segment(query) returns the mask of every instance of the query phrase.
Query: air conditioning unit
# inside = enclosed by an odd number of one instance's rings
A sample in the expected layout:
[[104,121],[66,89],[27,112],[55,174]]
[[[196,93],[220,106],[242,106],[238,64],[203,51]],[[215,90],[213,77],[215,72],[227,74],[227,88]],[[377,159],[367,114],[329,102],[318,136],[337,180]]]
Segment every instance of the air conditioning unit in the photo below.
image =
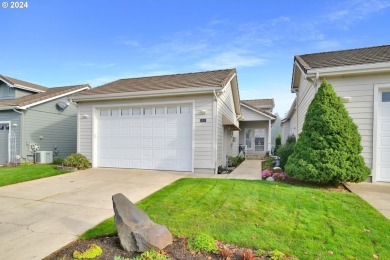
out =
[[53,163],[53,151],[38,151],[34,153],[35,157],[35,163]]

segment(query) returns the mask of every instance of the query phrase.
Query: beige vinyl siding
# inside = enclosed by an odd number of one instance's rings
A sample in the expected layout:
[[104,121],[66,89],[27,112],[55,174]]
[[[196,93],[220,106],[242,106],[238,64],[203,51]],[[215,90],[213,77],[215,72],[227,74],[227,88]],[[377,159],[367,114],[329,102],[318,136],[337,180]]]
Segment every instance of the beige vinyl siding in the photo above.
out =
[[[71,103],[65,98],[60,98],[32,107],[25,111],[23,129],[23,149],[22,154],[24,158],[27,154],[31,160],[32,158],[32,154],[29,147],[29,144],[35,143],[40,146],[40,151],[54,151],[54,147],[58,148],[59,153],[55,156],[63,158],[77,151],[77,145],[76,141],[77,133],[77,107]],[[58,101],[68,102],[69,106],[64,111],[60,112],[56,107]]]
[[[373,134],[373,105],[374,99],[373,97],[375,84],[390,83],[390,75],[386,74],[373,74],[369,75],[362,75],[338,77],[326,77],[326,80],[330,82],[333,86],[337,95],[341,97],[351,97],[351,103],[344,103],[347,109],[357,126],[362,139],[361,143],[363,147],[362,155],[364,158],[367,165],[372,168]],[[302,131],[303,121],[307,111],[308,106],[314,97],[314,86],[308,89],[307,86],[310,85],[306,79],[302,76],[298,94],[298,129],[299,133]],[[293,122],[293,118],[291,118],[291,122]]]
[[295,111],[290,119],[290,130],[289,135],[293,134],[297,137],[298,135],[298,133],[297,128],[298,130],[297,124],[298,124],[297,120],[298,116],[297,115],[297,111]]
[[264,120],[268,121],[270,118],[260,113],[254,111],[246,107],[242,106],[241,107],[241,113],[244,118],[244,121],[255,121]]
[[302,129],[304,122],[306,113],[309,106],[315,94],[315,89],[311,82],[310,82],[306,79],[305,78],[304,74],[301,74],[300,84],[298,93],[297,94],[297,123],[297,127],[298,135],[302,130]]
[[[119,106],[145,105],[161,104],[168,105],[171,103],[181,103],[194,102],[194,129],[193,138],[194,160],[194,165],[195,171],[199,170],[200,171],[206,170],[211,172],[215,168],[213,160],[214,156],[213,143],[213,95],[198,95],[196,96],[174,97],[153,98],[105,101],[79,102],[78,107],[78,127],[79,131],[78,136],[78,151],[92,160],[93,107],[106,106],[121,107]],[[202,116],[201,111],[206,109],[206,114]],[[206,119],[206,122],[200,122],[200,119]]]
[[[238,125],[238,123],[234,107],[233,95],[231,85],[232,84],[228,83],[223,90],[222,94],[218,97],[217,108],[218,113],[217,130],[217,166],[226,165],[226,156],[233,155],[231,131],[225,130],[225,128],[222,124],[222,115],[226,116],[230,121]],[[228,141],[228,143],[224,142]]]

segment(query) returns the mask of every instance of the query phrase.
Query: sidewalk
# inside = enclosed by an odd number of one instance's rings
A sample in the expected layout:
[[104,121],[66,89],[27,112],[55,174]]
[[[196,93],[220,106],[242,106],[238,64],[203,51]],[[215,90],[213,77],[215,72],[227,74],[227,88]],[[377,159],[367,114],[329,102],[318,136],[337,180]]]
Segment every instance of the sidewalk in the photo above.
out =
[[347,188],[351,190],[351,191],[359,196],[366,201],[386,217],[390,220],[390,183],[382,183],[378,182],[374,183],[368,183],[365,182],[361,183],[347,183]]

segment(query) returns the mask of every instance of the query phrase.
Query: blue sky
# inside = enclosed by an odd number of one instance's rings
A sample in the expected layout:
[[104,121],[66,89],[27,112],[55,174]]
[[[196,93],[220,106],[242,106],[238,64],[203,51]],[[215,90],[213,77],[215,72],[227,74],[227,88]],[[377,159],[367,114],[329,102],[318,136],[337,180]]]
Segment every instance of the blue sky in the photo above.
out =
[[290,91],[293,55],[390,44],[390,1],[368,0],[337,1],[329,0],[324,1],[218,0],[188,0],[174,1],[152,0],[85,1],[77,0],[29,0],[27,9],[0,8],[0,23],[2,27],[0,73],[9,76],[51,87],[56,86],[88,83],[94,87],[121,78],[135,77],[231,68],[237,68],[241,99],[275,98],[276,110],[282,117],[289,108],[294,98]]

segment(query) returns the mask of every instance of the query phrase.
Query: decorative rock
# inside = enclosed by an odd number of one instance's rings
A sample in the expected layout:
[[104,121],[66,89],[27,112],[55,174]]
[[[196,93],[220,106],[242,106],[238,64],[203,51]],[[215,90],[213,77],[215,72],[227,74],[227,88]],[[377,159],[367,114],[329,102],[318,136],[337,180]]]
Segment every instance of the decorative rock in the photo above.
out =
[[160,250],[173,243],[173,239],[172,235],[169,231],[166,226],[160,225],[155,223],[141,210],[122,194],[119,193],[112,196],[115,218],[115,222],[121,245],[126,251],[139,252],[144,252],[152,249],[156,250]]
[[278,172],[283,172],[283,170],[279,167],[274,167],[273,170],[273,172],[280,173]]
[[268,177],[267,176],[266,181],[274,181],[274,178],[272,177]]

